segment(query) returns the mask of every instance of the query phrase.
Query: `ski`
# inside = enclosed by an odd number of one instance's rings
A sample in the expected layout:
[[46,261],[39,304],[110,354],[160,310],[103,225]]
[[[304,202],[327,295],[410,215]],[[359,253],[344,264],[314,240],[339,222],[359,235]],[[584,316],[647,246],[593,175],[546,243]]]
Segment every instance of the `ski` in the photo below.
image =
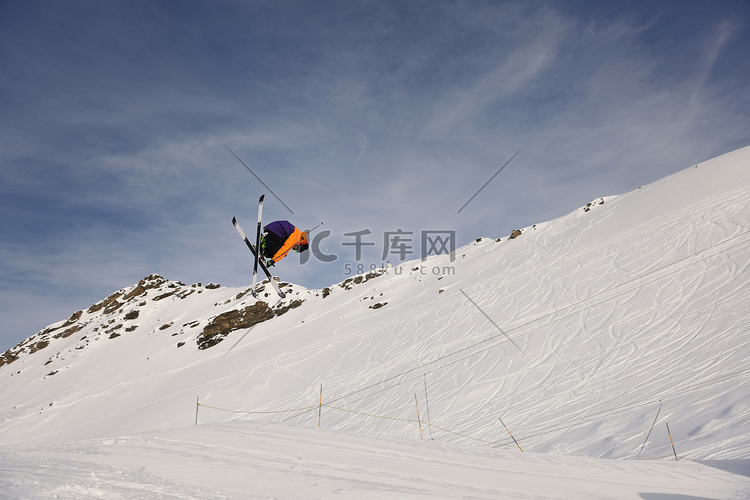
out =
[[261,269],[270,281],[280,298],[285,298],[286,296],[279,286],[279,285],[273,277],[263,261],[260,257],[259,253],[250,241],[240,226],[235,216],[233,217],[232,222],[238,232],[256,259]]
[[[262,227],[262,213],[264,197],[264,194],[260,196],[258,207],[258,217],[256,237],[255,246],[256,250],[260,250],[260,243]],[[252,295],[257,298],[255,288],[256,288],[257,280],[258,266],[260,258],[260,252],[258,251],[255,255],[253,270],[252,285]]]

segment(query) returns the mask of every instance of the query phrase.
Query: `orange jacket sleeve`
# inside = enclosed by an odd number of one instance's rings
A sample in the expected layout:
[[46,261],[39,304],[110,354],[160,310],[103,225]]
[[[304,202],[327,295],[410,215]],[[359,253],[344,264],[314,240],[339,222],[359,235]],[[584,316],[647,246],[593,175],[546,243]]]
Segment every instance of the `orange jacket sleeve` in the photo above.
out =
[[295,231],[289,236],[282,246],[273,257],[273,261],[277,262],[284,258],[293,247],[296,244],[300,241],[302,235],[300,229],[295,227]]

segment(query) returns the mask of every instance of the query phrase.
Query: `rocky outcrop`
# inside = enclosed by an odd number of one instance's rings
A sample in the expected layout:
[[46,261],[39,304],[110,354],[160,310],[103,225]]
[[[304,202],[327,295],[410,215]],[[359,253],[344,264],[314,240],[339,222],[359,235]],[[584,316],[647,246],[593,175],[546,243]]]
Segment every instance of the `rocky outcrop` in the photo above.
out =
[[588,212],[594,207],[599,205],[603,205],[605,202],[604,198],[598,198],[598,199],[588,203],[583,209],[584,212]]
[[237,330],[249,328],[257,324],[283,314],[292,309],[300,306],[304,302],[301,300],[296,300],[289,303],[272,308],[265,302],[261,301],[241,309],[236,309],[221,314],[217,316],[205,327],[203,333],[197,338],[198,348],[202,350],[209,348],[221,342],[230,333]]
[[[349,278],[339,284],[340,287],[350,291],[353,287],[353,286],[361,284],[378,277],[385,273],[384,268],[379,270],[374,270],[370,272],[365,275],[361,275],[354,277]],[[325,294],[324,297],[328,295],[329,294]]]
[[[188,288],[184,283],[169,281],[156,273],[140,280],[137,285],[116,292],[89,307],[86,311],[81,310],[76,312],[67,320],[58,326],[48,327],[0,355],[0,366],[12,363],[24,355],[33,354],[48,347],[57,339],[64,339],[72,336],[90,325],[94,326],[93,331],[98,336],[113,339],[137,329],[137,321],[141,315],[139,308],[146,304],[146,297],[149,291],[156,290],[159,295],[150,299],[159,300],[171,297],[183,299],[194,293],[200,293],[204,290],[199,283]],[[81,350],[95,337],[87,340],[85,335],[75,350]],[[123,328],[122,320],[133,322],[128,328]],[[207,289],[217,289],[221,285],[211,284]]]

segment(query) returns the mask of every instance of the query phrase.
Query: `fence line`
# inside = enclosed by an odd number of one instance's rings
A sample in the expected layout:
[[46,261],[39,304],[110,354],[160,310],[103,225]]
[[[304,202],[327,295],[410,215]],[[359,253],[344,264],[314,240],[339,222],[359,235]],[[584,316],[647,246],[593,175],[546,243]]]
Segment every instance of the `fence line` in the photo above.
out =
[[[386,416],[356,411],[323,403],[321,394],[321,403],[307,407],[292,408],[279,410],[253,411],[230,409],[200,403],[199,396],[196,402],[196,426],[198,421],[198,409],[201,407],[214,410],[236,414],[263,415],[271,415],[296,412],[317,409],[321,411],[323,407],[342,412],[365,417],[407,423],[414,423],[420,425],[420,435],[423,440],[422,424],[427,425],[431,432],[433,428],[449,434],[485,444],[517,448],[523,452],[519,441],[531,439],[550,432],[560,431],[599,420],[603,420],[607,417],[637,409],[643,405],[627,405],[606,415],[599,414],[599,418],[586,420],[580,423],[560,426],[554,429],[547,428],[546,432],[523,438],[516,439],[501,419],[500,421],[512,439],[513,443],[494,441],[480,438],[448,429],[429,422],[422,422],[418,414],[417,419]],[[635,460],[648,461],[673,457],[678,458],[669,426],[666,423],[673,454],[669,455],[640,459],[640,451]],[[659,400],[660,406],[661,411],[661,400]],[[415,403],[417,398],[415,393]]]

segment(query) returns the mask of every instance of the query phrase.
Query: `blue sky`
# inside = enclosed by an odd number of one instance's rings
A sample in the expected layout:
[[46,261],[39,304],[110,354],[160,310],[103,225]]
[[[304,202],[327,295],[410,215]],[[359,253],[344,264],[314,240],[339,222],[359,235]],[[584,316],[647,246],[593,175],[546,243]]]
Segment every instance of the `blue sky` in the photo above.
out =
[[[8,348],[45,327],[154,272],[178,281],[243,286],[249,283],[250,255],[230,224],[233,215],[252,231],[258,195],[266,191],[265,220],[286,219],[304,228],[323,222],[329,233],[320,250],[338,258],[333,262],[284,260],[275,270],[283,278],[313,289],[345,280],[350,264],[375,265],[400,262],[384,246],[385,233],[401,229],[412,235],[416,255],[422,230],[455,230],[459,246],[481,236],[505,237],[514,229],[564,215],[598,197],[623,193],[699,162],[750,144],[750,5],[745,1],[636,2],[244,1],[29,1],[0,2],[0,351]],[[371,230],[360,261],[355,263],[352,232]],[[460,208],[520,149],[519,155],[458,213]],[[280,199],[276,199],[226,149],[235,152]]]

